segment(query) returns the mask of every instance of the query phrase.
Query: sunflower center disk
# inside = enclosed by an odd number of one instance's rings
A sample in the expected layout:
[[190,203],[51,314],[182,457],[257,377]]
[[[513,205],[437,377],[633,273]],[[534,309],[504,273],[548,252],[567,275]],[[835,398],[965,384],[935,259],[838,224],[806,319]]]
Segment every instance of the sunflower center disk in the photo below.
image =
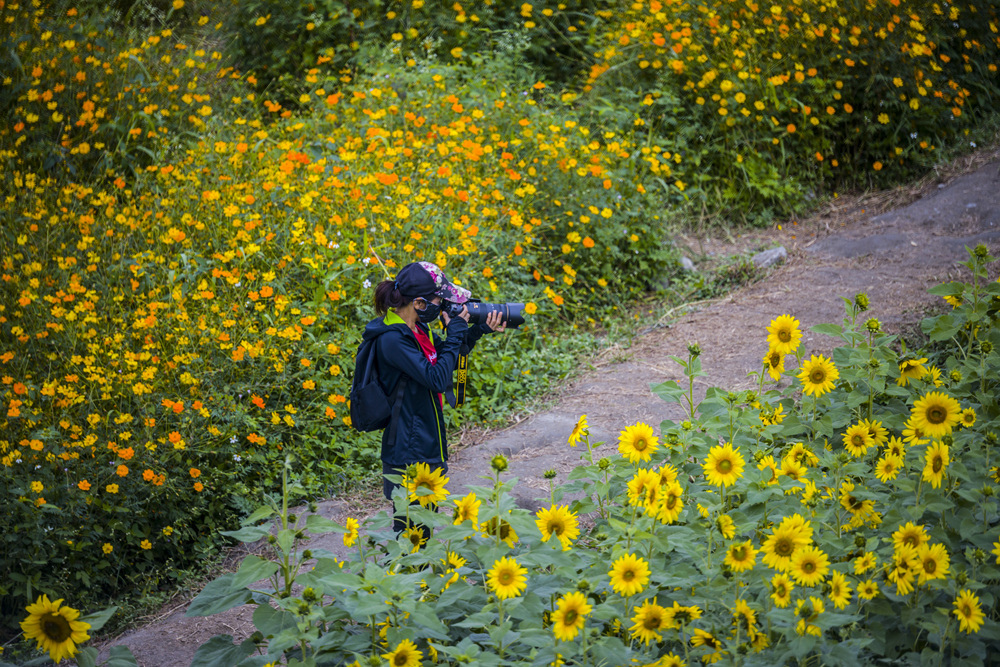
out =
[[53,642],[60,643],[65,641],[71,637],[71,629],[67,620],[58,614],[47,613],[42,618],[40,623],[44,634]]

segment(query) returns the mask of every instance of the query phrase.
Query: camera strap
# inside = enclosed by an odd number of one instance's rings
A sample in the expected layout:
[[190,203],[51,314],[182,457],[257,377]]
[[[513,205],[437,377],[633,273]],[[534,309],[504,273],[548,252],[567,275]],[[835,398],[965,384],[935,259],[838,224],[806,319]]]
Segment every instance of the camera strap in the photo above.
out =
[[468,354],[470,350],[464,342],[461,347],[456,368],[454,387],[454,392],[455,402],[453,407],[458,408],[462,406],[465,401],[468,376]]

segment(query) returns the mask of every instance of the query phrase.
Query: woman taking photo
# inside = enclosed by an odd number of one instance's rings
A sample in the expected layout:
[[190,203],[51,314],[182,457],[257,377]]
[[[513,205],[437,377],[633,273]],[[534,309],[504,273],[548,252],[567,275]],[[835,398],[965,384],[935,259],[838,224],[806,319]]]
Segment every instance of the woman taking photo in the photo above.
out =
[[[366,341],[374,338],[380,379],[387,396],[395,400],[400,381],[405,381],[396,411],[399,417],[383,432],[381,450],[383,475],[402,475],[408,466],[422,462],[446,474],[448,454],[442,395],[450,394],[459,355],[472,349],[483,333],[504,332],[506,327],[499,312],[491,312],[484,323],[470,327],[468,309],[464,306],[457,317],[441,312],[442,301],[463,305],[471,296],[470,292],[449,282],[439,267],[429,261],[406,264],[398,273],[395,280],[381,281],[375,289],[374,304],[377,317],[367,324],[363,337]],[[440,317],[445,324],[446,338],[436,337],[428,326]],[[383,489],[385,497],[391,501],[393,492],[398,485],[384,478]],[[407,528],[405,520],[398,518],[393,522],[397,534]],[[430,535],[422,528],[424,540]]]

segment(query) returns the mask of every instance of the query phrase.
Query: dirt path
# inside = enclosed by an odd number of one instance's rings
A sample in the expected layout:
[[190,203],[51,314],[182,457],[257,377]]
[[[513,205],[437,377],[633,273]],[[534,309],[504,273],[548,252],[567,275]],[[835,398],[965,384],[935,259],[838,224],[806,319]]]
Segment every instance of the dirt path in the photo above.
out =
[[[842,321],[843,297],[866,291],[871,301],[871,312],[891,334],[910,332],[927,308],[939,301],[925,290],[941,282],[968,277],[957,263],[968,258],[963,247],[985,242],[996,256],[1000,250],[1000,150],[971,156],[950,167],[950,172],[912,187],[834,203],[806,222],[745,236],[730,244],[706,239],[699,245],[720,255],[780,243],[788,250],[788,261],[762,281],[636,338],[630,348],[618,350],[592,361],[592,367],[564,389],[556,407],[462,449],[452,457],[449,490],[462,494],[464,485],[480,483],[495,452],[510,456],[510,474],[520,479],[515,494],[518,504],[531,509],[541,506],[536,499],[548,495],[544,471],[557,470],[556,483],[579,463],[580,451],[567,446],[566,439],[581,413],[588,417],[592,439],[608,441],[603,450],[612,452],[620,430],[639,421],[658,427],[662,419],[681,419],[679,409],[651,394],[650,383],[683,379],[669,355],[685,356],[689,341],[701,345],[703,366],[708,375],[695,387],[698,394],[710,386],[738,389],[751,386],[746,373],[759,369],[766,349],[766,327],[772,318],[787,313],[800,319],[807,354],[829,351],[834,341],[807,331],[814,324]],[[197,646],[217,634],[230,634],[241,639],[253,633],[250,606],[205,619],[184,617],[186,603],[178,603],[175,609],[167,609],[151,623],[110,643],[129,645],[141,665],[151,667],[187,667]],[[334,500],[319,504],[319,513],[341,522],[350,514],[348,501]],[[338,536],[320,536],[310,545],[339,553],[345,551]]]

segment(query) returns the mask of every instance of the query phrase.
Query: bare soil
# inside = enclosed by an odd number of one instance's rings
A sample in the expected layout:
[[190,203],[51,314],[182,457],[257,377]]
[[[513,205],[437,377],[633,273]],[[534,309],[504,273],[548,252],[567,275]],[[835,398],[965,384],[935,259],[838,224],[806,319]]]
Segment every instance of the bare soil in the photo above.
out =
[[[580,415],[587,414],[592,440],[606,442],[597,454],[614,451],[618,432],[638,421],[658,427],[663,419],[682,420],[678,405],[665,403],[651,392],[649,385],[684,378],[669,356],[686,356],[688,342],[699,343],[706,377],[696,384],[696,395],[703,395],[706,387],[750,388],[749,372],[759,370],[766,347],[766,327],[772,318],[788,313],[800,319],[806,355],[829,352],[835,341],[808,331],[812,325],[843,320],[843,299],[865,291],[871,300],[870,317],[877,317],[885,329],[919,345],[919,319],[943,303],[925,290],[944,281],[968,278],[967,271],[957,263],[967,259],[965,248],[984,242],[995,256],[1000,250],[1000,149],[971,155],[909,187],[836,199],[808,219],[725,239],[690,234],[683,238],[698,261],[781,245],[788,250],[788,260],[760,281],[697,309],[666,315],[649,332],[635,338],[629,346],[607,350],[593,359],[588,368],[562,390],[554,406],[497,433],[466,432],[465,443],[450,460],[450,491],[461,494],[467,485],[481,483],[492,456],[500,451],[510,457],[510,475],[519,479],[514,495],[521,506],[534,510],[547,502],[549,483],[543,476],[546,470],[556,470],[556,485],[580,462],[580,451],[567,446],[567,438]],[[176,600],[142,626],[105,644],[104,651],[117,644],[129,646],[143,667],[179,667],[189,665],[197,647],[216,634],[228,634],[240,641],[252,634],[251,607],[242,607],[208,618],[189,618],[184,615],[188,600]],[[321,502],[317,512],[342,523],[349,516],[370,516],[372,499],[354,498]],[[316,536],[309,546],[344,554],[339,535]]]

